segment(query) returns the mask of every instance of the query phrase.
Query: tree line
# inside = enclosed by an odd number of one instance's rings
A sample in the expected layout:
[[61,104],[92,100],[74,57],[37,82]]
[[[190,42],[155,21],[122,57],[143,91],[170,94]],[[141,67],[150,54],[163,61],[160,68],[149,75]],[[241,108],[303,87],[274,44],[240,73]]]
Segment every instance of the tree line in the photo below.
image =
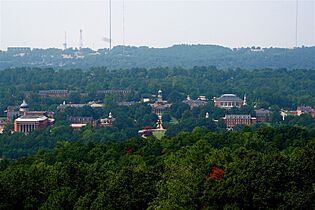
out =
[[315,209],[315,181],[314,177],[315,153],[315,130],[292,126],[280,126],[278,127],[264,127],[253,130],[244,130],[240,132],[213,132],[197,127],[191,132],[182,132],[173,137],[166,137],[161,140],[150,138],[141,140],[137,139],[131,139],[124,141],[112,141],[101,144],[91,142],[86,144],[72,142],[59,141],[56,148],[50,152],[38,151],[36,155],[14,161],[5,159],[0,161],[0,209],[7,209],[296,209],[300,208],[309,209]]

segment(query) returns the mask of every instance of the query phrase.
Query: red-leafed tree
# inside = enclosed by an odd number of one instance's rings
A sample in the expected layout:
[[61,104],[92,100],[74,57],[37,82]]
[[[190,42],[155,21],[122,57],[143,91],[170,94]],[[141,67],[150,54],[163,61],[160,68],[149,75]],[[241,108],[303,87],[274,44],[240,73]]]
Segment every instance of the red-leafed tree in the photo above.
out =
[[214,166],[211,168],[211,172],[209,173],[209,177],[210,177],[215,180],[221,180],[224,176],[224,170],[216,166]]

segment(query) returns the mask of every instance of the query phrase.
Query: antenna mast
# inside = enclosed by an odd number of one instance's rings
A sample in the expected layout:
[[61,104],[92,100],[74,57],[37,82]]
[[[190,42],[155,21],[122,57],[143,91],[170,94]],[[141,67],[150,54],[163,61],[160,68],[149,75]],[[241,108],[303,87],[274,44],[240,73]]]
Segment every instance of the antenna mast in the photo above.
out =
[[63,42],[64,50],[68,49],[67,48],[67,34],[65,30],[64,35],[64,44]]
[[111,50],[112,46],[112,38],[111,35],[112,37],[111,30],[111,0],[109,0],[109,50]]
[[298,0],[296,0],[296,24],[295,39],[295,46],[298,47]]
[[79,49],[81,50],[83,46],[83,39],[82,35],[83,31],[84,30],[80,29],[80,40]]
[[123,12],[122,10],[123,15],[122,20],[123,34],[123,54],[124,56],[125,44],[125,0],[123,0]]

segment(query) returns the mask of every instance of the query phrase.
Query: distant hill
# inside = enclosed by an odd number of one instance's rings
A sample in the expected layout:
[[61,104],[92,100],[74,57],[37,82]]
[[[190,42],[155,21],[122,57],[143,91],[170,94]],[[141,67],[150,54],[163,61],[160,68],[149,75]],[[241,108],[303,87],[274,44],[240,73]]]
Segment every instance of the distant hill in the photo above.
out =
[[286,48],[261,48],[257,47],[232,49],[215,45],[176,45],[166,48],[132,47],[115,46],[109,53],[108,49],[101,49],[96,51],[86,48],[80,50],[76,49],[72,49],[63,50],[54,48],[48,49],[16,50],[0,51],[0,69],[25,66],[36,67],[48,67],[68,69],[73,68],[88,68],[98,66],[103,66],[109,69],[132,68],[178,67],[189,68],[196,66],[216,66],[221,69],[232,68],[252,69],[271,68],[304,69],[315,69],[315,47],[306,47],[290,49]]

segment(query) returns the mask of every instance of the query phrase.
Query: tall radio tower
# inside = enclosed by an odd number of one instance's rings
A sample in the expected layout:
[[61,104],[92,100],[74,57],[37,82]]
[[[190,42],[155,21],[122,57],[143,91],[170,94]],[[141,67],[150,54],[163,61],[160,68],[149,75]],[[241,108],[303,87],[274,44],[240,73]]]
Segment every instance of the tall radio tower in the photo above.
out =
[[298,47],[298,0],[296,0],[296,21],[295,36],[295,47]]
[[122,17],[122,22],[123,36],[123,54],[124,56],[125,46],[125,0],[123,0],[122,4],[123,2],[123,9],[122,14],[123,12]]
[[112,41],[111,26],[111,0],[109,0],[109,50],[111,50],[112,46]]
[[67,35],[65,30],[64,35],[64,44],[63,42],[64,50],[68,49],[67,48]]
[[83,46],[83,39],[82,35],[83,31],[84,30],[80,29],[80,38],[79,49],[81,50]]

